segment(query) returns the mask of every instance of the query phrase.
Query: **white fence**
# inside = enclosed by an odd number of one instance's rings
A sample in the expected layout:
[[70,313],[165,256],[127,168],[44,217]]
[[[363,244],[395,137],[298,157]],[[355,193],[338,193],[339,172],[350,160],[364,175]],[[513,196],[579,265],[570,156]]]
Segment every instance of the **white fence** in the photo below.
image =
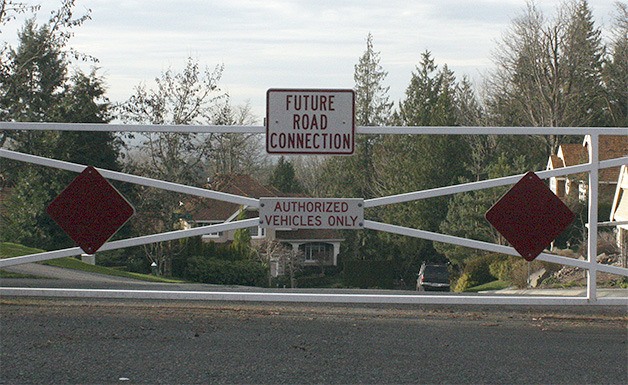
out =
[[[106,298],[164,299],[298,302],[428,304],[518,304],[523,305],[580,304],[628,305],[628,297],[599,297],[597,290],[597,271],[628,277],[628,269],[597,263],[598,211],[598,177],[600,169],[628,164],[628,156],[600,161],[598,151],[599,135],[628,135],[627,128],[591,128],[587,127],[559,128],[515,127],[372,127],[357,127],[356,133],[367,135],[375,134],[410,135],[420,134],[447,135],[591,135],[591,154],[590,163],[535,173],[542,179],[584,172],[589,173],[587,260],[581,260],[545,253],[538,256],[538,260],[585,269],[587,273],[587,287],[585,296],[442,295],[348,294],[309,293],[286,291],[273,292],[229,291],[200,292],[184,291],[69,289],[1,287],[1,295]],[[0,130],[54,130],[77,131],[145,132],[242,133],[265,133],[264,126],[201,126],[29,123],[0,122]],[[259,208],[259,200],[190,186],[107,170],[98,169],[105,178],[142,185]],[[515,175],[506,177],[365,200],[365,208],[411,201],[514,184],[523,176]],[[490,243],[390,224],[364,220],[365,228],[509,255],[519,256],[514,248]],[[255,226],[259,223],[259,218],[250,219],[107,242],[99,251],[111,250]],[[0,157],[81,173],[87,165],[83,165],[0,149]],[[0,268],[82,254],[83,250],[76,247],[67,249],[4,259],[0,259]]]

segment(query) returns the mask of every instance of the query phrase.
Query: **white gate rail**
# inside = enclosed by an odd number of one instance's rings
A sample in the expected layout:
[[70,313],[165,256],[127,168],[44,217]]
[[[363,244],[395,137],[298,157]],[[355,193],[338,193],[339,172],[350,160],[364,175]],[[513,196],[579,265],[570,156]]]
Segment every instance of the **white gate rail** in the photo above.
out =
[[[249,219],[193,228],[143,236],[121,240],[107,242],[97,251],[107,251],[149,244],[153,243],[169,241],[198,236],[204,235],[216,232],[233,230],[257,226],[259,222],[259,217]],[[0,268],[28,263],[37,262],[59,258],[82,255],[84,251],[78,247],[39,253],[4,259],[0,259]]]
[[[201,188],[170,182],[103,169],[97,168],[100,174],[105,178],[125,182],[181,193],[207,198],[219,200],[246,206],[246,205],[258,208],[259,200],[255,199]],[[88,166],[69,162],[57,160],[21,153],[0,148],[0,157],[11,159],[73,172],[81,172]]]
[[[537,296],[437,295],[338,294],[250,292],[202,292],[178,291],[54,289],[46,288],[0,288],[0,294],[7,295],[46,296],[58,297],[184,299],[302,302],[312,302],[438,304],[517,304],[534,305],[567,304],[571,305],[584,304],[628,305],[628,297],[598,297],[596,279],[598,271],[628,276],[628,269],[597,263],[598,195],[598,169],[628,164],[628,156],[599,162],[598,145],[600,135],[628,135],[627,128],[562,127],[558,128],[520,127],[369,127],[356,128],[357,134],[391,134],[402,135],[417,134],[452,135],[591,135],[591,160],[586,164],[536,173],[541,178],[546,178],[584,172],[589,172],[589,215],[587,257],[585,261],[543,253],[537,258],[543,261],[582,268],[587,271],[587,287],[586,296],[563,297]],[[265,126],[200,126],[41,123],[0,122],[0,129],[13,130],[54,130],[77,131],[221,133],[265,133]],[[259,200],[185,185],[107,170],[98,170],[106,178],[259,208]],[[365,207],[373,207],[514,184],[523,176],[515,175],[506,177],[365,200]],[[250,227],[258,225],[259,218],[251,219],[108,242],[99,249],[104,251],[196,236],[216,232]],[[365,220],[365,228],[505,254],[519,256],[517,252],[511,247],[405,227]],[[81,173],[86,166],[12,151],[0,148],[0,157]],[[66,249],[0,260],[0,268],[15,265],[63,257],[80,255],[84,251],[76,247]]]
[[344,303],[349,304],[408,304],[491,305],[587,305],[591,304],[604,305],[627,306],[626,298],[616,297],[602,297],[594,301],[582,296],[480,295],[417,295],[395,294],[320,293],[294,292],[281,292],[261,291],[257,292],[237,291],[192,291],[85,289],[39,288],[15,288],[7,287],[0,290],[3,295],[18,296],[76,298],[125,299],[176,300],[233,301],[268,302]]

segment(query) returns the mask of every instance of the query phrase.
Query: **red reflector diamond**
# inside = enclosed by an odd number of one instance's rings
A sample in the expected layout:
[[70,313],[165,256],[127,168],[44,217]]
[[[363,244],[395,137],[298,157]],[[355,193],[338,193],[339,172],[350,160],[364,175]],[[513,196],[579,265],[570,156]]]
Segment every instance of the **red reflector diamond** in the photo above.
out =
[[523,257],[529,262],[534,259],[561,233],[571,224],[575,217],[574,213],[551,191],[535,173],[529,172],[517,183],[494,205],[485,214],[486,218],[495,228],[517,251]]
[[112,236],[118,231],[134,213],[134,209],[118,191],[94,168],[89,166],[82,173],[69,184],[66,188],[47,208],[47,213],[70,237],[83,251],[90,254],[94,253]]

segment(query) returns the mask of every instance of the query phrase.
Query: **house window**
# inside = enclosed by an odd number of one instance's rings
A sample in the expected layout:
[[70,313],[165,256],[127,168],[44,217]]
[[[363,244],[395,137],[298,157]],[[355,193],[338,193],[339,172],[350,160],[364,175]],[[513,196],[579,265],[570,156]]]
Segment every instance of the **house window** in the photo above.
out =
[[326,243],[318,242],[313,243],[307,243],[300,246],[299,248],[304,254],[305,262],[308,263],[323,262],[328,260],[332,258],[333,254],[333,245]]
[[264,238],[266,235],[265,230],[266,229],[261,227],[255,226],[257,227],[252,227],[248,228],[250,235],[253,238]]
[[580,183],[579,186],[579,200],[582,201],[586,201],[587,199],[587,192],[588,188],[587,184],[584,183]]

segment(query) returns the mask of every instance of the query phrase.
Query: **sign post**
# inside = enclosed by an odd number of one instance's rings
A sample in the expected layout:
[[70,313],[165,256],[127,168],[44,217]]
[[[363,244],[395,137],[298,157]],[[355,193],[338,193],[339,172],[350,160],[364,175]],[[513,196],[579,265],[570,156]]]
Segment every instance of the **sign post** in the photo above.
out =
[[364,225],[364,218],[363,199],[357,198],[348,199],[342,198],[280,198],[260,198],[260,227],[271,228],[300,229],[362,229]]
[[93,254],[119,230],[135,212],[131,205],[94,167],[89,166],[66,187],[50,204],[47,208],[47,213],[86,254]]
[[347,89],[268,89],[267,94],[266,137],[266,146],[268,154],[315,154],[348,155],[353,154],[355,147],[355,94],[353,90]]
[[575,215],[543,182],[534,172],[528,172],[496,203],[486,212],[485,216],[489,223],[529,262],[535,259],[559,235],[574,221]]

